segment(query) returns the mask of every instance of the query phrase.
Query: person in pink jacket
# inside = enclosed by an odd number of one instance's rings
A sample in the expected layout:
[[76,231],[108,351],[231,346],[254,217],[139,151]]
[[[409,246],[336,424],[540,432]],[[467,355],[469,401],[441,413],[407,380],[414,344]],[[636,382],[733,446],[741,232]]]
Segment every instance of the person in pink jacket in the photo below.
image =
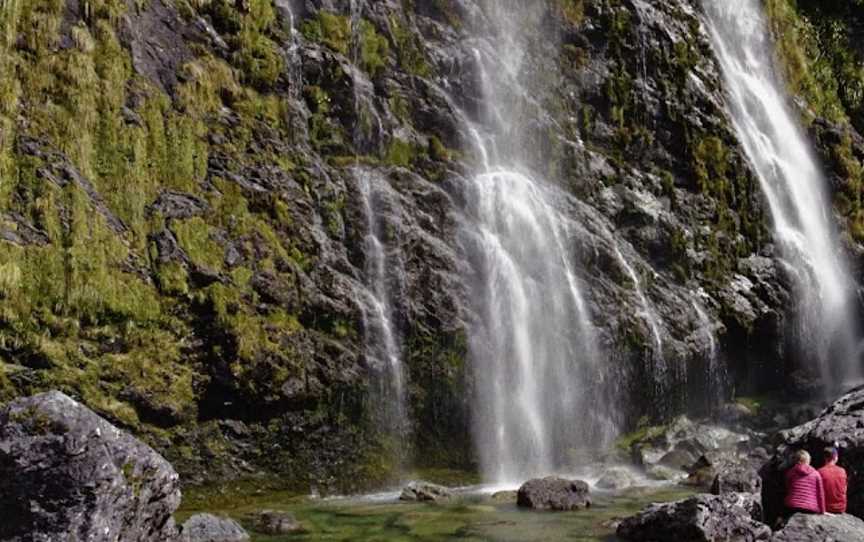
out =
[[804,450],[799,450],[796,454],[797,464],[787,470],[785,475],[786,485],[786,494],[784,502],[788,517],[795,513],[825,514],[825,498],[823,481],[818,471],[809,465],[811,460],[809,453]]

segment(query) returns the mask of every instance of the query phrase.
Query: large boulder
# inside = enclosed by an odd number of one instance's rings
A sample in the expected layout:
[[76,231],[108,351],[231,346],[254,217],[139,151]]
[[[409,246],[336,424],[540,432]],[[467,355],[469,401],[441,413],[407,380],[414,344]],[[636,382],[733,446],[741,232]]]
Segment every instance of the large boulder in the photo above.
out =
[[170,464],[150,447],[109,423],[84,406],[62,393],[54,391],[16,400],[0,408],[0,540],[85,540],[91,542],[127,540],[141,542],[160,542],[175,539],[177,532],[172,516],[181,500],[178,476]]
[[680,416],[666,426],[649,429],[644,437],[631,443],[632,460],[638,465],[647,466],[659,464],[678,469],[682,469],[703,454],[720,451],[735,452],[740,446],[749,442],[750,437],[722,427],[694,422],[686,417]]
[[824,514],[826,515],[795,514],[787,523],[784,528],[773,535],[772,542],[859,542],[864,541],[864,521],[848,514],[838,515]]
[[711,488],[711,493],[717,495],[728,493],[750,493],[761,495],[762,484],[762,480],[758,473],[754,468],[747,466],[732,466],[724,469],[719,472],[714,479]]
[[517,505],[521,507],[544,510],[567,511],[590,507],[589,487],[586,482],[579,480],[571,480],[555,477],[547,477],[540,479],[533,479],[526,482],[519,488],[517,495]]
[[229,518],[220,517],[205,513],[192,515],[182,526],[181,533],[181,542],[248,542],[250,537],[240,524]]
[[798,449],[806,449],[813,458],[813,466],[817,468],[822,465],[822,453],[825,447],[837,443],[840,450],[839,465],[846,469],[848,477],[848,512],[864,519],[864,465],[864,387],[860,387],[846,394],[826,409],[816,418],[806,423],[780,433],[781,442],[774,457],[759,470],[763,481],[763,498],[767,520],[772,523],[782,511],[782,502],[785,489],[784,472],[794,463],[792,455]]
[[403,489],[399,500],[408,501],[414,501],[429,502],[449,499],[454,496],[451,490],[443,486],[427,482],[419,481],[412,481]]
[[723,495],[700,494],[677,502],[651,505],[636,515],[623,520],[617,528],[617,536],[625,540],[649,542],[703,542],[726,541],[746,542],[770,539],[772,529],[753,518],[758,506],[758,496],[744,493],[728,493]]

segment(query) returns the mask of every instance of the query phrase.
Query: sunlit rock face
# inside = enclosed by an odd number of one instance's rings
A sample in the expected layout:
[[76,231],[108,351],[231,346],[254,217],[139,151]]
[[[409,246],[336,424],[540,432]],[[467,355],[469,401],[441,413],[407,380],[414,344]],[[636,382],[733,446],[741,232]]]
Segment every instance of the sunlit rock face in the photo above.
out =
[[[505,481],[550,474],[588,461],[622,430],[685,411],[708,413],[728,395],[784,389],[821,394],[827,377],[851,375],[851,370],[801,371],[824,358],[795,346],[802,317],[833,297],[803,297],[801,262],[842,270],[837,245],[804,246],[827,254],[796,258],[782,235],[762,167],[741,132],[734,92],[709,24],[710,11],[699,2],[448,0],[429,2],[314,0],[108,3],[96,10],[73,3],[37,10],[13,0],[0,21],[0,92],[0,295],[3,299],[0,392],[7,398],[59,385],[152,443],[193,480],[243,476],[262,469],[326,491],[366,487],[410,464],[479,467],[489,480]],[[828,201],[804,198],[824,231],[834,230]],[[813,271],[812,282],[846,290]]]

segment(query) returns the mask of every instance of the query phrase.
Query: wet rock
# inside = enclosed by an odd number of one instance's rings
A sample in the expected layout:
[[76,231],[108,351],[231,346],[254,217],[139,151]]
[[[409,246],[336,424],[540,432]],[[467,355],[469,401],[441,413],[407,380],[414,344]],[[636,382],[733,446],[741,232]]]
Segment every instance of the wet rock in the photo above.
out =
[[678,469],[676,469],[662,465],[652,465],[646,468],[646,473],[649,478],[662,481],[669,481],[680,480],[686,477],[686,473]]
[[861,542],[864,538],[864,520],[848,514],[838,515],[826,514],[822,515],[800,514],[794,514],[781,531],[776,532],[771,539],[772,542]]
[[568,480],[556,477],[545,477],[547,478],[529,480],[520,487],[517,494],[517,505],[526,508],[561,511],[575,510],[590,507],[589,487],[586,482],[579,480]]
[[267,510],[259,513],[254,521],[254,529],[259,532],[272,535],[290,534],[302,532],[304,530],[302,526],[292,514],[285,512]]
[[742,459],[733,452],[725,451],[713,451],[701,455],[697,461],[685,468],[688,474],[686,485],[708,489],[713,483],[718,473],[728,468],[733,468],[738,465]]
[[728,493],[753,493],[761,496],[762,480],[757,471],[751,467],[743,466],[735,466],[722,469],[716,476],[713,481],[711,488],[711,493],[717,495]]
[[734,432],[726,428],[694,422],[682,415],[658,432],[654,431],[647,438],[634,442],[631,449],[634,461],[638,464],[645,466],[661,464],[675,468],[683,468],[702,454],[733,450],[750,439],[747,435]]
[[623,520],[616,530],[617,536],[625,540],[649,542],[711,542],[723,540],[747,541],[768,540],[771,535],[771,528],[753,519],[752,514],[754,504],[759,498],[751,494],[728,493],[723,495],[712,495],[702,494],[676,502],[651,505],[636,515]]
[[247,532],[235,521],[229,518],[220,517],[205,513],[192,515],[182,526],[180,542],[248,542],[250,538]]
[[128,540],[160,542],[173,539],[177,533],[172,516],[180,502],[179,478],[171,465],[150,447],[112,425],[81,404],[60,392],[54,391],[12,401],[0,411],[0,505],[4,518],[0,525],[0,540],[57,540],[70,538],[99,541]]
[[130,49],[132,64],[136,72],[150,79],[155,85],[169,92],[173,91],[178,82],[178,72],[181,66],[194,57],[186,41],[198,34],[192,27],[187,27],[177,10],[173,5],[162,0],[156,0],[147,3],[143,9],[136,9],[124,16],[119,35],[122,42]]
[[427,482],[419,481],[412,481],[403,489],[399,499],[405,501],[420,501],[424,502],[444,500],[454,497],[453,491],[443,486]]
[[628,469],[621,467],[610,467],[602,473],[596,484],[597,487],[603,489],[617,490],[626,488],[635,485],[636,479]]
[[805,449],[811,454],[813,466],[817,468],[822,465],[822,454],[825,447],[837,444],[840,451],[839,465],[847,469],[848,481],[848,512],[859,517],[864,517],[864,469],[864,387],[849,392],[823,411],[818,417],[804,424],[782,432],[779,436],[781,443],[777,448],[777,452],[759,471],[763,481],[763,499],[766,509],[766,516],[769,521],[774,521],[781,512],[783,496],[785,490],[784,471],[794,463],[792,455],[798,449]]
[[693,453],[685,449],[679,448],[666,453],[660,460],[659,463],[661,465],[675,469],[683,469],[688,465],[692,464],[696,459]]

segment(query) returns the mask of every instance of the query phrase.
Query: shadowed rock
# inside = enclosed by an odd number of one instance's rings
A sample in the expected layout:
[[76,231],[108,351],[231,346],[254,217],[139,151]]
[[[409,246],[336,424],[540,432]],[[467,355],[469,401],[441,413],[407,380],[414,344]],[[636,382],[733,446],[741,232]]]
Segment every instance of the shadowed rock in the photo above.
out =
[[590,507],[591,503],[588,484],[580,480],[570,480],[554,477],[546,477],[546,478],[529,480],[520,487],[517,494],[517,505],[521,507],[544,510],[567,511]]
[[733,466],[725,469],[718,473],[712,484],[711,493],[715,495],[719,495],[727,493],[746,493],[761,494],[762,481],[758,473],[755,469],[744,466]]
[[864,521],[854,516],[848,515],[822,515],[796,514],[791,518],[783,529],[775,533],[771,541],[776,542],[859,542],[864,540]]
[[623,520],[616,530],[617,536],[626,540],[649,542],[710,542],[724,540],[746,542],[771,539],[771,528],[753,519],[753,513],[758,504],[758,497],[751,494],[728,493],[721,496],[702,494],[676,502],[650,505],[638,514]]
[[210,514],[203,513],[194,515],[187,520],[182,526],[180,542],[248,542],[250,538],[247,532],[234,520],[215,516]]
[[60,392],[53,391],[13,401],[0,410],[0,515],[0,540],[85,540],[93,542],[125,540],[145,542],[160,542],[174,539],[177,533],[172,516],[181,500],[178,476],[171,465],[150,447],[112,425],[87,408]]
[[412,481],[404,488],[400,496],[400,500],[407,501],[422,501],[427,502],[448,499],[453,497],[452,491],[445,487],[427,482],[419,481]]

